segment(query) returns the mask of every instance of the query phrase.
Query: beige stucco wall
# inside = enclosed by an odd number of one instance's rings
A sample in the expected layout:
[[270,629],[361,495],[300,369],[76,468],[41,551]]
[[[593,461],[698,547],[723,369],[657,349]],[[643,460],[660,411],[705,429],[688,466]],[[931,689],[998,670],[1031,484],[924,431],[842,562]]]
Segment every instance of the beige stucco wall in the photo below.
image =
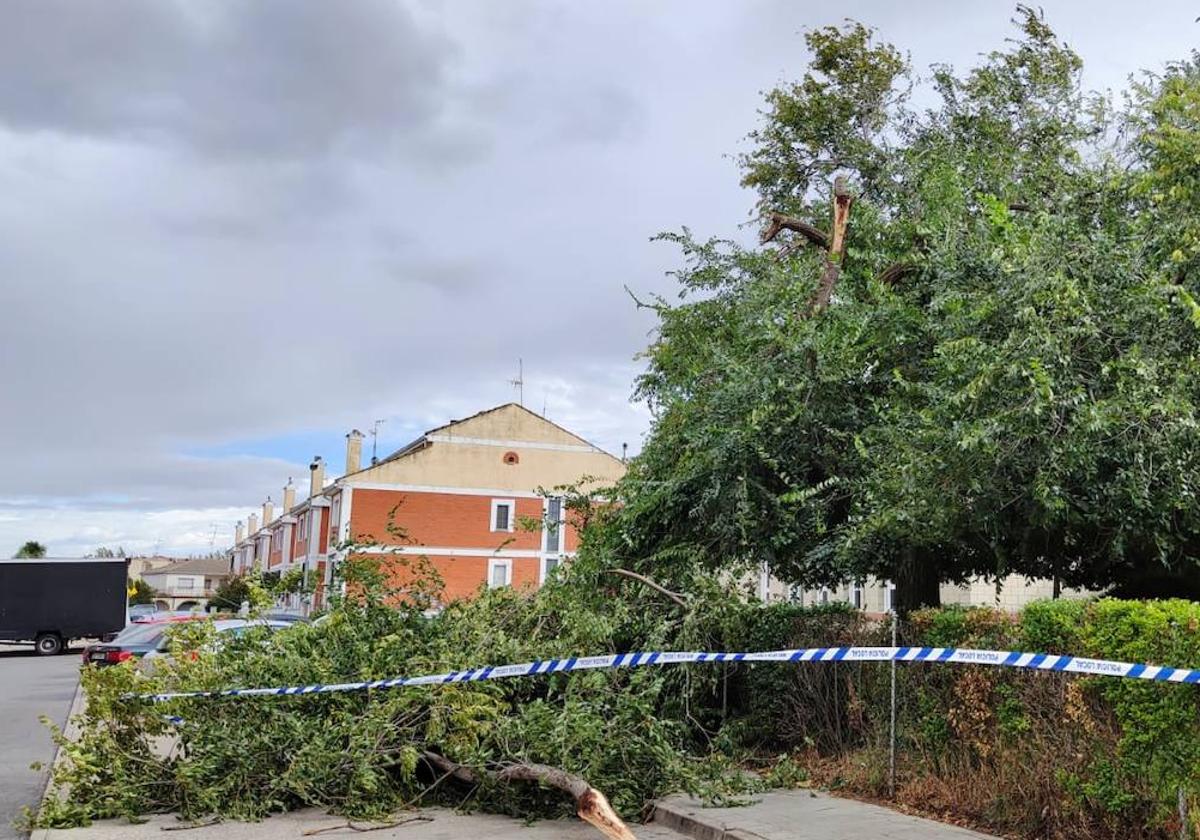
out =
[[[1017,612],[1033,601],[1053,598],[1053,582],[1045,579],[1028,581],[1020,576],[1008,576],[1002,583],[998,605],[995,583],[978,578],[962,586],[943,584],[940,588],[941,604],[983,607],[997,606],[1011,612]],[[768,586],[768,600],[797,600],[808,606],[820,602],[821,593],[819,589],[794,589],[771,577]],[[870,578],[863,586],[863,608],[869,612],[884,612],[886,603],[885,583]],[[847,583],[830,589],[829,601],[851,601],[851,588]],[[1083,599],[1094,597],[1097,593],[1087,590],[1063,588],[1060,593],[1060,599]]]
[[[516,406],[507,407],[432,432],[433,443],[394,460],[381,463],[344,478],[341,482],[350,486],[361,484],[395,484],[440,487],[464,487],[498,489],[526,492],[580,482],[584,476],[595,477],[600,485],[611,483],[622,476],[626,467],[618,459],[591,446],[587,442]],[[508,450],[518,453],[520,463],[513,465],[504,463],[503,457]],[[529,444],[564,448],[535,448]]]

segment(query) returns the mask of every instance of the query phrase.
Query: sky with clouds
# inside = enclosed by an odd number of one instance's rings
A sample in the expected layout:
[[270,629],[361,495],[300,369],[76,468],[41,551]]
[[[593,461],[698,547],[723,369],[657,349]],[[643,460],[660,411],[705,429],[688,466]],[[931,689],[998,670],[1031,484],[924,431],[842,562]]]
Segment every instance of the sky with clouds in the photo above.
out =
[[[803,30],[853,17],[909,52],[918,71],[937,61],[964,67],[1011,34],[1012,3],[755,0],[432,2],[392,0],[7,0],[0,9],[0,465],[0,557],[37,538],[57,556],[80,554],[102,545],[183,555],[228,546],[234,524],[292,477],[304,485],[313,454],[341,469],[345,431],[381,420],[379,451],[387,453],[425,429],[516,397],[510,381],[524,359],[525,404],[611,451],[636,450],[650,418],[628,399],[652,321],[623,291],[670,293],[671,249],[649,241],[654,232],[689,225],[697,234],[752,239],[752,197],[738,186],[734,160],[755,120],[761,91],[804,72]],[[1085,58],[1089,85],[1120,89],[1129,73],[1187,55],[1200,34],[1200,2],[1163,0],[1129,13],[1125,2],[1042,3],[1049,21]]]

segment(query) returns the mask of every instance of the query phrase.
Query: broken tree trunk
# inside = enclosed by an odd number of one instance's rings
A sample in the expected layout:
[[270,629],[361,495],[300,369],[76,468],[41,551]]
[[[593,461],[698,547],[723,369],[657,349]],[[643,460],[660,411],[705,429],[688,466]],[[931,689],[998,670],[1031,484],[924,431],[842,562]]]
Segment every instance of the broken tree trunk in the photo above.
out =
[[481,781],[479,772],[498,782],[522,781],[537,782],[566,792],[574,798],[578,816],[596,828],[611,840],[637,840],[635,836],[612,808],[605,795],[580,777],[558,768],[543,764],[515,763],[494,771],[479,771],[452,761],[438,754],[426,751],[422,755],[428,763],[456,779],[471,784],[477,784]]
[[845,248],[845,238],[848,225],[850,209],[853,199],[844,176],[838,176],[834,182],[833,226],[829,247],[826,254],[825,267],[817,291],[809,305],[807,314],[812,315],[819,313],[829,304],[839,276]]

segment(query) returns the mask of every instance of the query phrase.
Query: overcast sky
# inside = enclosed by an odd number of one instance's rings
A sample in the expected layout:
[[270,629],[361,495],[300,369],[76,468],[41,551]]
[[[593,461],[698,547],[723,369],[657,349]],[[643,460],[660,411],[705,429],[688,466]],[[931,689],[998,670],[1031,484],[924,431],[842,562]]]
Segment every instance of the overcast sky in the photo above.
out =
[[[382,420],[380,451],[390,451],[422,430],[515,398],[509,382],[524,359],[526,405],[612,451],[637,450],[649,417],[628,399],[652,320],[635,309],[621,287],[666,292],[674,254],[649,236],[687,224],[699,235],[753,236],[745,225],[753,198],[738,187],[733,160],[754,123],[761,90],[804,72],[803,29],[855,17],[910,53],[918,70],[938,61],[964,67],[1012,33],[1007,2],[600,2],[401,2],[397,0],[3,0],[0,6],[0,404],[0,557],[37,538],[56,555],[81,554],[101,545],[180,554],[228,546],[234,525],[293,476],[304,491],[308,459],[320,453],[340,472],[346,431]],[[1047,17],[1084,57],[1091,86],[1120,88],[1129,73],[1185,56],[1200,35],[1199,2],[1079,2],[1044,2]]]

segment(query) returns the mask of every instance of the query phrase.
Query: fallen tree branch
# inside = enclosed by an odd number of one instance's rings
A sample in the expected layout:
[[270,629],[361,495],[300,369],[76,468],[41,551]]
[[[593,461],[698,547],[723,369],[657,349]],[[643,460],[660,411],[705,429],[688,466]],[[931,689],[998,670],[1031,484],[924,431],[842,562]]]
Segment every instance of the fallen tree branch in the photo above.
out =
[[760,237],[761,244],[766,244],[774,240],[779,233],[786,229],[800,234],[810,243],[824,249],[829,248],[829,241],[827,236],[824,232],[812,225],[800,219],[778,212],[770,212],[768,216],[769,224]]
[[644,584],[672,600],[680,606],[686,606],[686,600],[683,594],[669,590],[644,575],[628,570],[619,568],[607,569],[607,573],[621,575],[636,580]]
[[578,816],[612,840],[636,840],[635,836],[612,808],[606,797],[582,778],[559,768],[541,764],[523,763],[509,764],[496,771],[479,771],[453,761],[433,752],[426,751],[422,754],[425,761],[450,776],[470,784],[479,784],[481,772],[493,780],[506,783],[514,781],[535,782],[564,791],[574,797]]
[[303,836],[315,836],[323,833],[348,830],[360,833],[366,833],[394,828],[413,823],[426,823],[435,821],[433,817],[425,816],[414,816],[392,822],[368,826],[356,825],[353,821],[317,829],[311,829],[303,832]]
[[908,262],[898,262],[890,265],[881,272],[877,278],[878,282],[887,285],[895,285],[905,278],[917,272],[918,268],[915,264]]

